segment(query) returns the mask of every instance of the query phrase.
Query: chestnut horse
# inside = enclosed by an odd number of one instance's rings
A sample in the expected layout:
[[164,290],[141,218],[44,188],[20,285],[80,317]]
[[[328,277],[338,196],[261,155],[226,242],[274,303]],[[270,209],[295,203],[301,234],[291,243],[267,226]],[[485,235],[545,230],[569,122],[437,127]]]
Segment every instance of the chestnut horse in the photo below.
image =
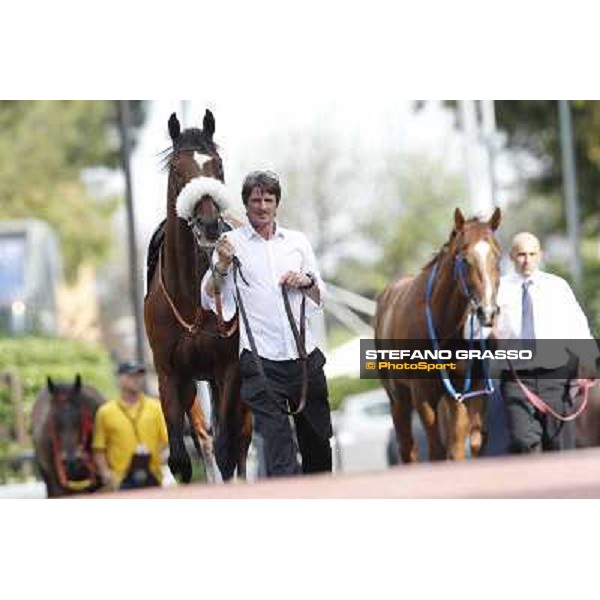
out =
[[45,483],[48,497],[55,497],[97,491],[101,485],[92,453],[92,438],[95,415],[104,398],[92,387],[82,385],[81,377],[77,375],[73,384],[55,383],[48,376],[47,385],[37,396],[31,413],[32,436],[37,467]]
[[[442,348],[448,341],[462,339],[470,315],[476,318],[484,337],[490,334],[498,312],[496,300],[500,277],[499,270],[500,247],[493,235],[501,220],[501,213],[497,207],[488,223],[475,218],[466,220],[458,208],[454,213],[454,227],[448,241],[417,277],[406,277],[391,284],[379,295],[374,323],[376,340],[432,340],[434,349],[438,343]],[[417,410],[427,435],[430,460],[464,459],[467,435],[470,439],[471,455],[478,456],[483,442],[485,397],[490,391],[479,370],[472,383],[472,394],[461,396],[465,383],[464,364],[448,384],[443,383],[441,377],[434,379],[381,379],[390,400],[392,416],[403,462],[408,463],[417,460],[417,451],[411,427],[412,409]],[[449,396],[455,388],[459,392]]]
[[160,398],[168,429],[170,453],[168,463],[172,473],[186,483],[191,480],[191,462],[183,441],[184,416],[188,416],[193,427],[200,435],[205,426],[201,421],[201,414],[195,410],[196,380],[208,380],[211,389],[216,460],[222,476],[226,480],[232,477],[236,469],[239,476],[245,477],[247,452],[251,437],[250,413],[242,404],[239,397],[240,379],[238,354],[239,335],[235,326],[220,327],[214,314],[202,310],[200,304],[200,283],[210,264],[210,251],[224,227],[221,211],[227,199],[221,159],[213,139],[215,123],[212,113],[206,110],[202,129],[192,128],[182,131],[175,114],[171,115],[168,125],[173,145],[167,157],[168,170],[167,215],[156,268],[151,277],[144,303],[145,324],[158,378]]

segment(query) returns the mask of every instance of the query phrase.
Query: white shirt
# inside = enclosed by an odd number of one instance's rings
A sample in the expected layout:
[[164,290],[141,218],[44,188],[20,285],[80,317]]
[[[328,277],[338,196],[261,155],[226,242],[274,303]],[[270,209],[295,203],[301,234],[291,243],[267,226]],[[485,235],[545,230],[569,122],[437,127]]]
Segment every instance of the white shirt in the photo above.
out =
[[[501,339],[520,339],[521,333],[523,282],[530,278],[529,293],[532,299],[534,327],[536,339],[565,340],[593,340],[587,319],[568,283],[561,277],[537,270],[527,279],[515,272],[503,276],[500,281],[497,300],[500,310],[497,327],[497,336]],[[577,344],[577,349],[573,348],[573,344],[564,344],[583,360],[594,360],[597,353],[595,341],[593,344]],[[556,352],[548,352],[546,359],[543,358],[544,344],[537,344],[538,350],[541,354],[540,360],[536,360],[536,366],[543,366],[547,368],[555,368],[562,365],[557,363]],[[568,359],[566,350],[561,358]]]
[[[274,235],[268,241],[260,236],[249,223],[242,227],[224,234],[235,248],[235,254],[241,262],[241,271],[248,282],[247,287],[238,272],[238,285],[259,355],[270,360],[286,360],[298,358],[298,352],[284,305],[279,281],[282,275],[290,270],[303,273],[310,272],[315,276],[320,295],[319,306],[306,294],[306,317],[323,308],[325,286],[319,274],[314,253],[304,233],[277,226]],[[235,290],[231,266],[221,286],[223,317],[226,321],[232,319],[236,311]],[[300,305],[304,291],[288,288],[288,297],[299,330]],[[215,300],[206,293],[206,286],[211,275],[210,270],[204,276],[201,286],[201,300],[203,308],[216,312]],[[251,350],[244,324],[240,314],[240,353],[245,349]],[[309,354],[316,346],[308,319],[306,325],[306,350]],[[214,253],[213,262],[217,261]]]

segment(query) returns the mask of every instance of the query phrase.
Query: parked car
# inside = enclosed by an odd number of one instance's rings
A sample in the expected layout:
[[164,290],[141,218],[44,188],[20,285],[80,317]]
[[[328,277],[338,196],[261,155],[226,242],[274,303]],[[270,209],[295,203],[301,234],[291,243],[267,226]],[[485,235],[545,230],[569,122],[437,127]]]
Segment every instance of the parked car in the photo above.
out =
[[[386,393],[382,388],[348,396],[343,400],[340,409],[333,416],[335,462],[337,471],[348,472],[383,470],[393,464],[397,464],[398,450],[391,415],[389,400]],[[413,434],[417,443],[420,456],[427,457],[426,438],[417,414],[413,412]]]

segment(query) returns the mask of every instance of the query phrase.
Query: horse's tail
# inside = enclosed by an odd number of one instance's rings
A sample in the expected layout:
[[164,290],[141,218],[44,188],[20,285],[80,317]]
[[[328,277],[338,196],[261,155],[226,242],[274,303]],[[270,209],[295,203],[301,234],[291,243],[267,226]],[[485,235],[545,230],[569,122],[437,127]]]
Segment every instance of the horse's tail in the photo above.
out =
[[155,272],[159,256],[159,251],[165,237],[166,219],[164,219],[157,228],[153,234],[148,247],[146,265],[147,272],[146,285],[146,293],[150,291],[151,282]]

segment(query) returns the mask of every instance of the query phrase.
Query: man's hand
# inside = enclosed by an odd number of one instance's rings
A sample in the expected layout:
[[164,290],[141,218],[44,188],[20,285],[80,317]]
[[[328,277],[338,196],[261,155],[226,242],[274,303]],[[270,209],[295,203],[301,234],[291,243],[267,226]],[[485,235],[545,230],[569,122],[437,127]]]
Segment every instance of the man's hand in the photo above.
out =
[[100,474],[103,486],[106,490],[110,491],[114,491],[118,490],[118,484],[116,479],[111,471],[105,471]]
[[235,253],[235,249],[233,245],[226,236],[222,236],[217,242],[215,247],[217,254],[216,268],[221,271],[226,271],[231,264]]
[[280,285],[298,289],[298,288],[302,288],[310,285],[312,281],[307,275],[297,272],[292,271],[288,271],[280,278]]
[[585,378],[580,377],[576,381],[576,383],[578,387],[582,392],[585,387],[591,387],[596,385],[598,381],[594,378],[589,377]]
[[94,450],[93,454],[94,460],[97,466],[99,475],[104,488],[109,491],[116,491],[118,488],[118,482],[109,466],[106,457],[105,449],[100,449],[98,450]]

